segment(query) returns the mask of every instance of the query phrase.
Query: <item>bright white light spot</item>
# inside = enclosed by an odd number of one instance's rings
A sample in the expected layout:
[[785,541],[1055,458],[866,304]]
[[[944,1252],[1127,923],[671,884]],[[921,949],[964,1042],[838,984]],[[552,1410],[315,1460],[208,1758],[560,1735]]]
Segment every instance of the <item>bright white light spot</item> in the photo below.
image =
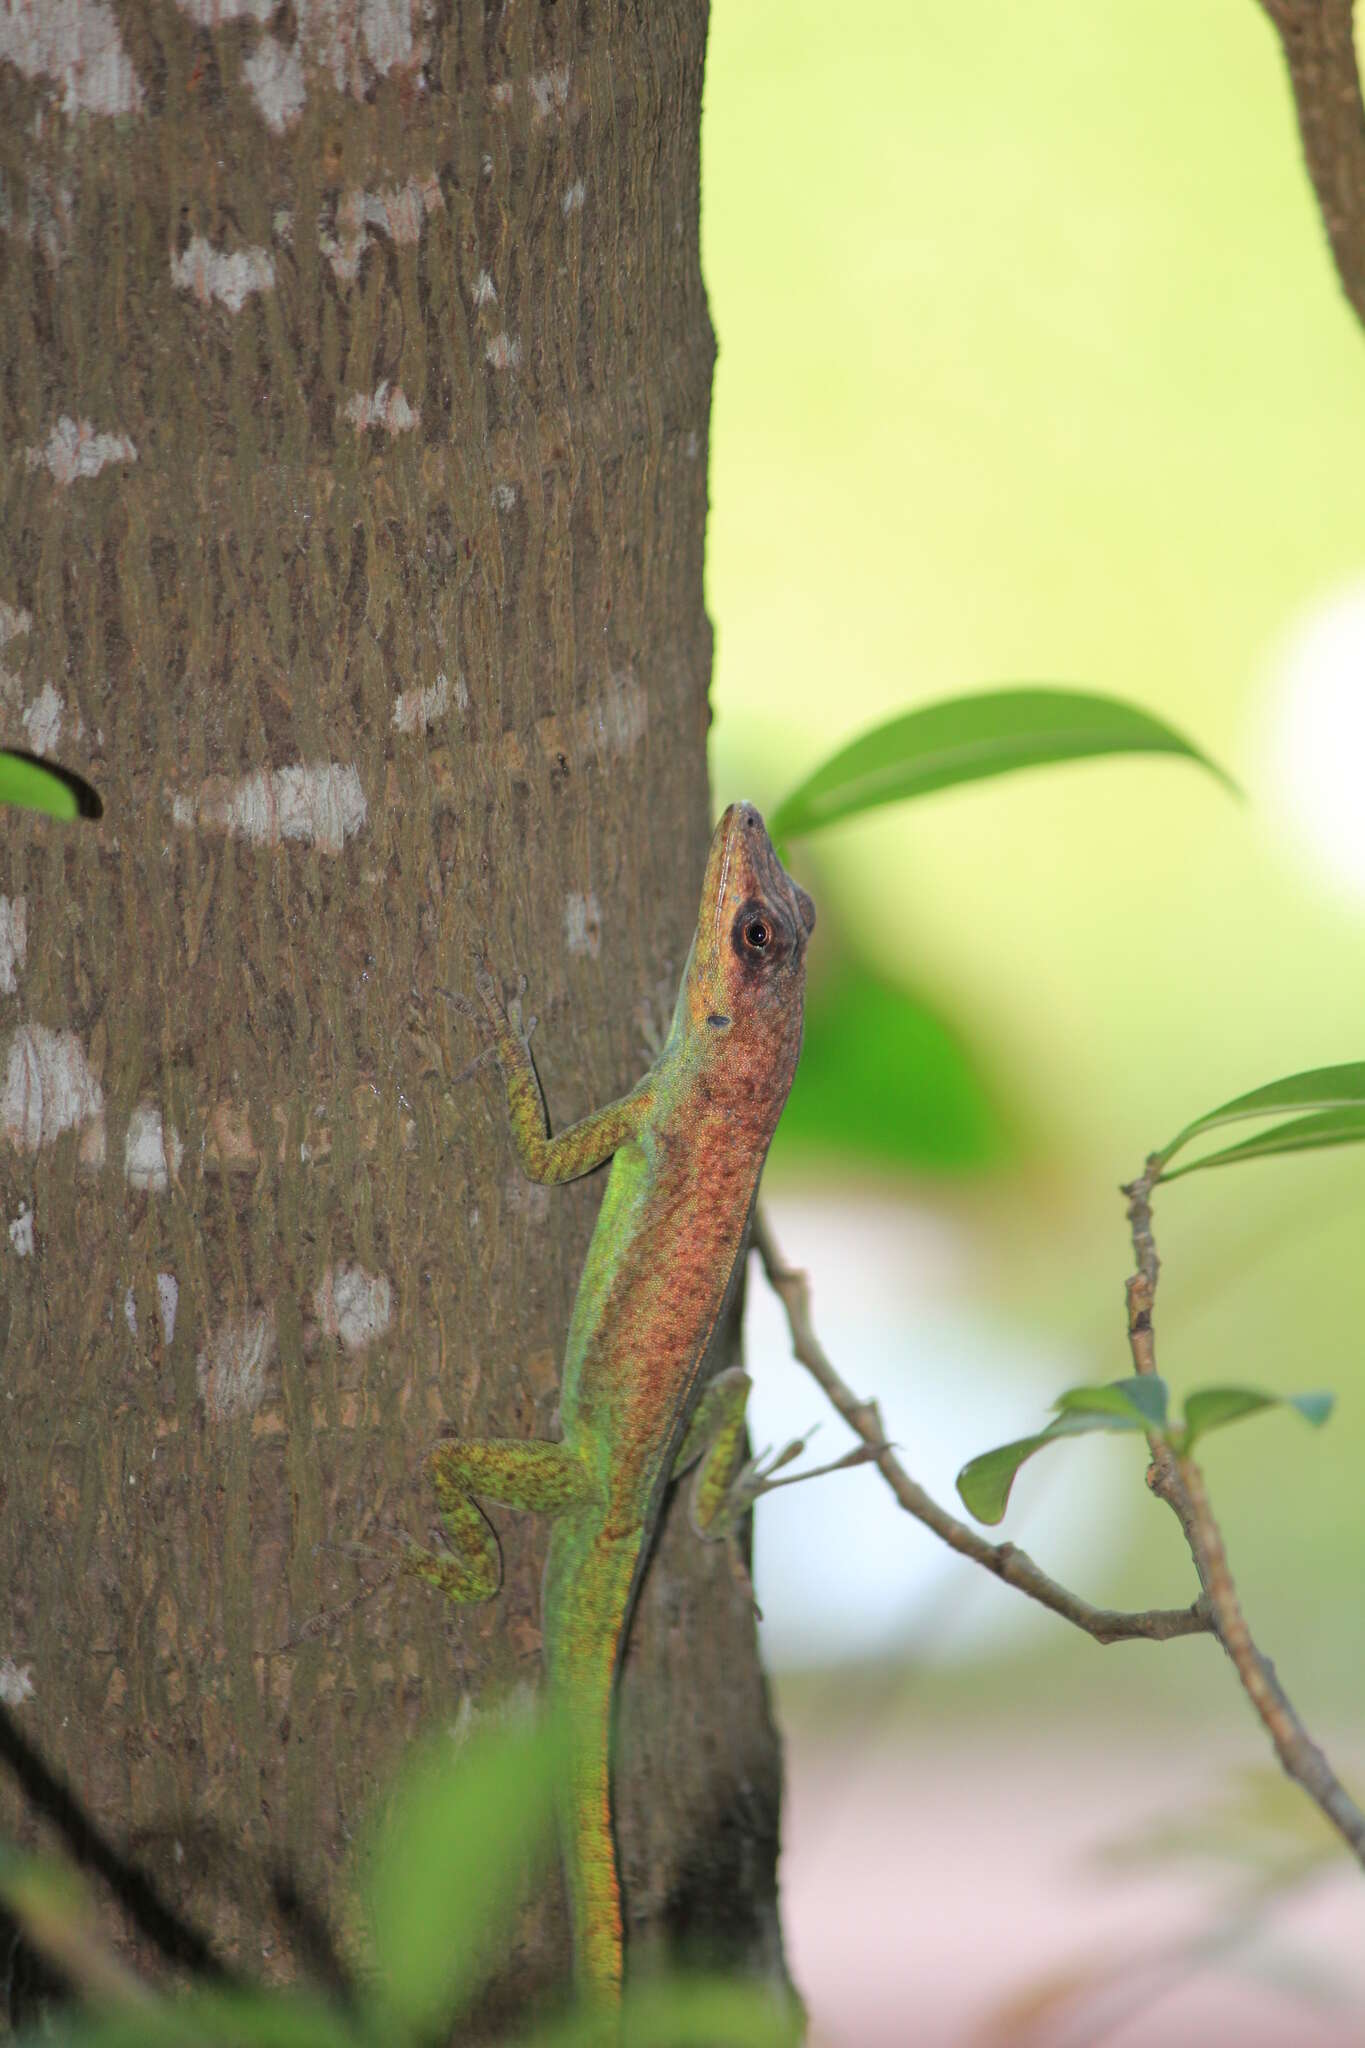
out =
[[1294,624],[1273,661],[1269,714],[1264,736],[1265,778],[1282,821],[1301,850],[1328,880],[1350,895],[1365,898],[1365,801],[1362,797],[1361,763],[1365,760],[1365,583],[1356,583],[1320,604]]

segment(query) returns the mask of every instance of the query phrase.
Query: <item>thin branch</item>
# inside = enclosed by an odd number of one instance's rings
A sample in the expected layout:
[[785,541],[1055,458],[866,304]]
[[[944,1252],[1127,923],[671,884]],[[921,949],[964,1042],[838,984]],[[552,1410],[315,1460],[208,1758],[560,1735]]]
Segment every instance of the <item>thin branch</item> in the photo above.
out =
[[[1246,1694],[1267,1731],[1286,1774],[1299,1784],[1365,1866],[1365,1816],[1341,1784],[1321,1749],[1312,1740],[1275,1674],[1273,1665],[1256,1646],[1237,1595],[1221,1533],[1209,1502],[1201,1468],[1191,1457],[1178,1458],[1164,1438],[1153,1437],[1148,1484],[1176,1513],[1189,1546],[1218,1638],[1233,1664]],[[1159,1267],[1152,1228],[1151,1195],[1160,1174],[1160,1159],[1150,1156],[1142,1175],[1125,1189],[1137,1272],[1127,1282],[1129,1344],[1136,1371],[1155,1372],[1155,1344],[1152,1313]]]
[[785,1306],[795,1357],[811,1372],[842,1417],[857,1434],[903,1509],[926,1525],[947,1545],[1104,1644],[1140,1639],[1161,1640],[1211,1631],[1211,1612],[1203,1599],[1184,1609],[1131,1613],[1097,1608],[1052,1579],[1013,1543],[992,1544],[946,1511],[907,1473],[887,1441],[875,1402],[860,1401],[836,1371],[812,1329],[806,1276],[784,1262],[764,1212],[758,1209],[754,1217],[753,1242],[770,1285]]
[[1305,159],[1343,290],[1358,317],[1365,323],[1365,118],[1354,41],[1352,0],[1260,0],[1279,35],[1288,69]]

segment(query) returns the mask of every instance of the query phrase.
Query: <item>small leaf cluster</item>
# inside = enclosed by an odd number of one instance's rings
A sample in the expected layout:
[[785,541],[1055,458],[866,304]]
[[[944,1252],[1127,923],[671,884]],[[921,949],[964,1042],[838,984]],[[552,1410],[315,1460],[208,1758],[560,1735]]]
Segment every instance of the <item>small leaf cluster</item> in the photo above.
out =
[[1108,1383],[1069,1389],[1056,1398],[1054,1420],[1035,1434],[1004,1444],[969,1461],[957,1476],[957,1489],[968,1510],[982,1523],[997,1524],[1003,1518],[1015,1477],[1022,1465],[1044,1448],[1063,1439],[1102,1431],[1139,1434],[1149,1442],[1164,1441],[1179,1458],[1189,1457],[1199,1438],[1270,1408],[1287,1406],[1315,1427],[1326,1421],[1333,1407],[1333,1395],[1322,1392],[1280,1396],[1234,1385],[1212,1386],[1189,1393],[1181,1421],[1171,1421],[1166,1381],[1156,1375],[1140,1375]]

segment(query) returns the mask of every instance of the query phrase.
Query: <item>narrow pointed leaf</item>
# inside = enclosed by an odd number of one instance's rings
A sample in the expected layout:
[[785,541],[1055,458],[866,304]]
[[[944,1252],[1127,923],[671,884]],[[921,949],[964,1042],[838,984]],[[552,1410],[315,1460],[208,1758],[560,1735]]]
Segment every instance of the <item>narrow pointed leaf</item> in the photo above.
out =
[[1189,1122],[1158,1155],[1164,1164],[1197,1135],[1226,1123],[1273,1114],[1279,1111],[1323,1111],[1365,1107],[1365,1062],[1353,1062],[1307,1070],[1282,1078],[1237,1096]]
[[1160,1175],[1161,1181],[1169,1181],[1205,1168],[1304,1151],[1365,1142],[1365,1107],[1344,1106],[1299,1117],[1192,1160]]
[[1027,767],[1107,754],[1164,753],[1182,756],[1206,768],[1237,793],[1229,777],[1179,733],[1140,708],[1102,695],[1049,687],[1019,687],[972,693],[921,706],[865,733],[832,756],[781,803],[771,823],[775,840],[796,837],[876,806]]
[[1320,1426],[1327,1420],[1334,1404],[1334,1395],[1319,1392],[1287,1397],[1271,1395],[1254,1389],[1225,1386],[1197,1390],[1186,1397],[1181,1451],[1187,1455],[1199,1437],[1269,1408],[1286,1406],[1292,1408],[1314,1427]]
[[560,1739],[543,1724],[527,1722],[491,1728],[472,1737],[456,1752],[448,1742],[432,1744],[405,1768],[375,1842],[369,1875],[371,1928],[387,2012],[414,2030],[425,2031],[450,2020],[482,1982],[525,1892],[553,1855],[553,1794],[564,1756]]
[[31,758],[0,750],[0,804],[36,810],[59,819],[72,820],[80,814],[76,791],[61,777]]
[[1162,1429],[1167,1420],[1167,1390],[1165,1382],[1157,1375],[1140,1375],[1114,1383],[1070,1389],[1060,1395],[1054,1405],[1061,1413],[1077,1412],[1112,1418],[1111,1426],[1122,1428]]

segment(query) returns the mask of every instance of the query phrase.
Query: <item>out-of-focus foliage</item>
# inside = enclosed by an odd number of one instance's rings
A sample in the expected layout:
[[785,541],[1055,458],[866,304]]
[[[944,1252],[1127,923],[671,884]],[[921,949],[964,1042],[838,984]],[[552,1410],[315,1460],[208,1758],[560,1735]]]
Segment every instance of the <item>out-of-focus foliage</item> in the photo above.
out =
[[[552,1856],[555,1785],[566,1759],[556,1730],[523,1717],[475,1734],[458,1747],[448,1739],[424,1749],[402,1775],[360,1857],[361,1888],[366,1897],[375,1966],[358,1998],[344,2008],[308,1992],[217,1989],[174,1999],[155,1996],[127,1971],[96,1932],[85,1891],[66,1870],[0,1848],[0,1899],[24,1933],[84,1998],[86,2011],[50,2015],[38,2032],[20,2038],[59,2048],[416,2048],[443,2037],[512,1945],[516,1916]],[[656,1979],[626,1993],[620,2020],[619,2048],[794,2048],[800,2033],[797,2016],[756,1985],[701,1978]],[[576,2007],[508,2038],[508,2048],[601,2048],[602,2012]]]
[[1014,1150],[1015,1127],[1002,1106],[1002,1090],[986,1075],[977,1056],[938,1007],[854,957],[845,956],[813,980],[808,997],[799,1080],[779,1128],[774,1150],[779,1163],[813,1158],[922,1172],[961,1172],[997,1165]]
[[1225,772],[1169,726],[1138,707],[1092,693],[1048,687],[1016,687],[961,695],[910,710],[854,739],[813,771],[778,807],[771,828],[776,840],[798,837],[879,806],[1021,769],[1103,755],[1166,753],[1192,759],[1235,789]]

